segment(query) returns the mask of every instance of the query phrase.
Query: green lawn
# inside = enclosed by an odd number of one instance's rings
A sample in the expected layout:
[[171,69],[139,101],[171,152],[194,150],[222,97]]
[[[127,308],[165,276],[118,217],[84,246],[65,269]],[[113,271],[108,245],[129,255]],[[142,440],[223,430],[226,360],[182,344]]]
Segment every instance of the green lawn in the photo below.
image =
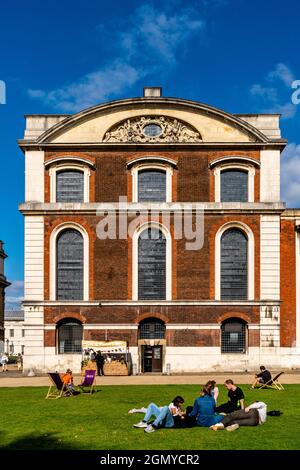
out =
[[[242,386],[248,404],[256,400],[266,401],[269,410],[280,409],[284,414],[280,417],[268,417],[267,423],[262,426],[249,428],[243,427],[232,433],[225,431],[214,432],[206,428],[178,429],[161,429],[151,434],[147,434],[141,429],[136,429],[131,426],[138,421],[142,415],[128,415],[128,410],[133,407],[145,406],[152,401],[160,405],[168,404],[178,393],[185,398],[185,404],[191,404],[198,395],[199,386],[195,385],[149,386],[98,386],[98,391],[93,396],[83,395],[55,400],[45,400],[46,388],[40,387],[0,388],[1,418],[0,449],[82,449],[113,450],[122,449],[160,450],[241,449],[300,449],[300,385],[287,385],[284,391],[265,390],[261,391],[250,391],[246,385]],[[224,388],[221,384],[220,403],[227,397]]]

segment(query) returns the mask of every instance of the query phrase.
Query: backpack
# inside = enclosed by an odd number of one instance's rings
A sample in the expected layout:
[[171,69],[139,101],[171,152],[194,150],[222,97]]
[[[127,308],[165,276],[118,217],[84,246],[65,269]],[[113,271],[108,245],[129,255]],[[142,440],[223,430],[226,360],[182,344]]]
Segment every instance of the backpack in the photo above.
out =
[[266,413],[268,414],[266,415],[271,416],[279,416],[283,414],[284,413],[279,410],[272,410]]

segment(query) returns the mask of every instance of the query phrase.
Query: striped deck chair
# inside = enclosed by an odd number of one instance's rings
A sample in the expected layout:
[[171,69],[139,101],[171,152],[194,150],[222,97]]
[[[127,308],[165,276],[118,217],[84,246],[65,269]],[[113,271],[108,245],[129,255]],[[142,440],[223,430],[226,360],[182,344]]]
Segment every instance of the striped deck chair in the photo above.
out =
[[[96,374],[96,370],[85,370],[85,375],[84,375],[82,383],[77,386],[84,392],[92,394],[94,390],[92,389],[94,389]],[[86,390],[87,387],[90,390]]]
[[255,388],[260,389],[268,388],[278,390],[284,390],[284,389],[283,385],[279,382],[279,377],[284,373],[283,371],[278,374],[272,379],[265,383],[266,384],[261,384],[257,387]]
[[60,398],[64,396],[70,396],[71,394],[68,389],[66,384],[63,383],[59,373],[55,372],[56,373],[50,372],[48,375],[51,381],[51,385],[49,387],[48,392],[45,398],[46,399],[56,399]]

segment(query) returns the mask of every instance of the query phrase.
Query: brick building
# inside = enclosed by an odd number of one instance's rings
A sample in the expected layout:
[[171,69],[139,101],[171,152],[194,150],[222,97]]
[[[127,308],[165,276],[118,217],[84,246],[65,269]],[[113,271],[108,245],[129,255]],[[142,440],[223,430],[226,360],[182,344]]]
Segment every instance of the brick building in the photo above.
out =
[[4,243],[0,240],[0,352],[3,352],[5,350],[4,341],[4,321],[5,299],[5,290],[10,284],[7,280],[4,274],[4,261],[7,256],[4,251],[4,246],[3,248]]
[[[278,114],[234,115],[201,103],[162,96],[160,88],[145,88],[143,97],[109,102],[89,108],[73,115],[27,115],[24,139],[19,144],[25,155],[26,195],[20,209],[25,218],[25,368],[34,367],[38,370],[70,367],[79,371],[82,340],[127,340],[134,363],[141,372],[184,372],[256,369],[261,362],[272,368],[299,367],[300,350],[299,245],[300,210],[286,210],[280,199],[280,155],[287,142],[281,136]],[[193,233],[204,239],[197,245],[190,234],[180,235],[180,222],[183,227],[187,220]]]

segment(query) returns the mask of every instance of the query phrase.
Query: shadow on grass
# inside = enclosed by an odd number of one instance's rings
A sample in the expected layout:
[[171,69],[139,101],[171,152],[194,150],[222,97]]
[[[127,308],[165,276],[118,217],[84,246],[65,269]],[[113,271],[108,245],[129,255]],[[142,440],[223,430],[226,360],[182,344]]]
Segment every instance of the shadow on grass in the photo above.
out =
[[[75,443],[71,443],[62,439],[54,433],[45,434],[35,433],[31,433],[16,439],[5,445],[0,445],[0,451],[21,450],[74,450],[81,450]],[[3,441],[4,433],[0,433],[0,442]]]

